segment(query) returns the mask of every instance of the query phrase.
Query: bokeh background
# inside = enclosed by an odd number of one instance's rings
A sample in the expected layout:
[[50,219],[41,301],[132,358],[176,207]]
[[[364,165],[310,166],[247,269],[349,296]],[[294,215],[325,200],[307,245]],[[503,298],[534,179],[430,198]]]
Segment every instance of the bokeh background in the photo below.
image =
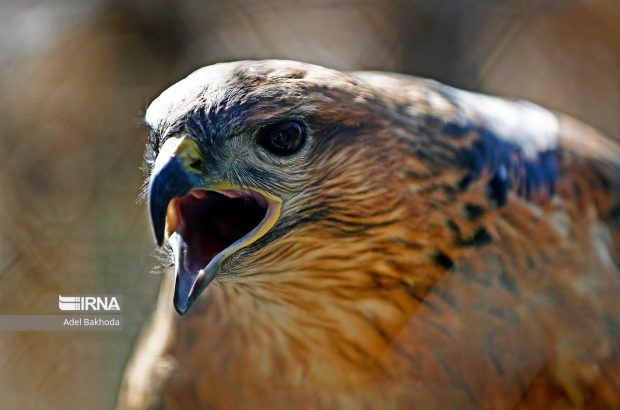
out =
[[146,132],[138,126],[144,109],[164,88],[200,66],[216,62],[243,59],[282,58],[301,60],[345,70],[360,69],[389,70],[431,77],[458,87],[533,101],[575,115],[619,140],[620,134],[620,3],[616,0],[339,0],[122,1],[118,0],[0,0],[0,314],[46,313],[57,294],[122,294],[124,298],[124,331],[104,333],[72,332],[0,332],[0,409],[108,409],[113,408],[125,363],[142,326],[151,311],[162,275],[149,274],[156,262],[144,207],[135,204],[142,176],[139,170]]

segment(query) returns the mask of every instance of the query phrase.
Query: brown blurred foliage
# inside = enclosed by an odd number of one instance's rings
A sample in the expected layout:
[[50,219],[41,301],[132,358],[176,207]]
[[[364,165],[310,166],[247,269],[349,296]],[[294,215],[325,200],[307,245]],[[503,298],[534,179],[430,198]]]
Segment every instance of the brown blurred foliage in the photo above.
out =
[[139,167],[145,137],[138,125],[141,112],[160,91],[194,69],[215,62],[242,59],[289,58],[340,68],[389,70],[431,77],[464,88],[531,100],[577,116],[616,138],[620,138],[620,2],[597,0],[404,0],[372,1],[252,0],[176,2],[59,0],[54,2],[5,0],[0,3],[0,111],[0,314],[54,313],[47,302],[58,294],[119,293],[124,297],[124,331],[115,333],[59,332],[0,333],[0,408],[112,408],[123,369],[140,328],[150,312],[161,276],[148,274],[155,264],[145,208],[135,204],[141,181]]

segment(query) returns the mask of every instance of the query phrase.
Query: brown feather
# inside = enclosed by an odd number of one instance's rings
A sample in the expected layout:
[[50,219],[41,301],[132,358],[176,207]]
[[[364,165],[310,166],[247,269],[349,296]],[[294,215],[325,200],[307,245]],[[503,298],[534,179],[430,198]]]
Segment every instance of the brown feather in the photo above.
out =
[[[496,172],[488,164],[464,186],[458,185],[470,170],[458,161],[462,153],[483,139],[484,128],[465,106],[451,98],[448,87],[428,80],[375,73],[346,74],[292,62],[249,62],[218,66],[220,89],[230,105],[258,96],[262,108],[249,110],[243,124],[254,124],[262,118],[302,109],[318,125],[338,124],[355,138],[345,139],[337,132],[303,168],[304,179],[281,181],[288,193],[283,212],[291,221],[310,220],[254,246],[227,265],[227,270],[204,292],[186,317],[172,316],[169,297],[161,299],[155,321],[166,321],[164,336],[152,330],[143,337],[169,341],[156,353],[138,346],[134,367],[127,372],[120,408],[145,408],[152,394],[144,388],[162,373],[160,362],[171,364],[159,391],[157,408],[453,408],[620,408],[620,277],[618,269],[620,246],[620,180],[618,147],[595,131],[573,119],[558,114],[559,131],[553,153],[558,176],[524,188],[532,176],[517,168],[506,171],[512,186],[503,205],[489,196],[489,184]],[[458,137],[444,133],[444,126],[464,119],[475,125]],[[497,136],[498,142],[511,144],[510,135]],[[213,103],[200,97],[195,104],[209,105]],[[166,127],[177,120],[166,117]]]

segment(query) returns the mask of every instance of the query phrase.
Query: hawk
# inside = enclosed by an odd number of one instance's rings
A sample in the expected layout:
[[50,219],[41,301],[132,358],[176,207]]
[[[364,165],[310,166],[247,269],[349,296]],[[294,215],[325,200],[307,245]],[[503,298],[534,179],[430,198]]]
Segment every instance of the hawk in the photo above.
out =
[[145,118],[150,134],[146,152],[148,205],[155,239],[168,250],[175,267],[175,276],[165,280],[155,313],[128,366],[119,403],[120,408],[495,408],[619,408],[620,400],[620,147],[595,130],[575,119],[525,101],[511,101],[452,88],[429,79],[373,72],[343,72],[289,60],[227,62],[202,68],[163,92],[148,108]]

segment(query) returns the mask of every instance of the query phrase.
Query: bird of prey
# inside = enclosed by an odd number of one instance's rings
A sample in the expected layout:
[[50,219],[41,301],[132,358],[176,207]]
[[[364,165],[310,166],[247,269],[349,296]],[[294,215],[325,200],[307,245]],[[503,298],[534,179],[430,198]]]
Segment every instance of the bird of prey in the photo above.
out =
[[166,278],[155,313],[138,346],[126,372],[119,403],[120,408],[240,409],[245,408],[350,408],[354,409],[431,408],[620,408],[620,147],[598,132],[575,119],[525,101],[512,101],[461,90],[428,79],[373,72],[342,72],[299,62],[273,60],[224,63],[202,68],[163,92],[148,108],[145,118],[150,134],[147,150],[147,199],[155,240],[171,253],[176,273]]

